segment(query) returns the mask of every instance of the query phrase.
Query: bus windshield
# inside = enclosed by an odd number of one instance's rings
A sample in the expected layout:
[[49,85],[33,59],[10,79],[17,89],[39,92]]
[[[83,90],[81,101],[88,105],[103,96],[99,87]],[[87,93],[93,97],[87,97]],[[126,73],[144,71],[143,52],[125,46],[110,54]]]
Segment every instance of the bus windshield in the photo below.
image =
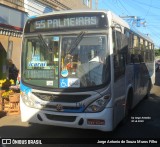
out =
[[29,84],[34,86],[38,86],[50,88],[76,88],[91,87],[101,85],[107,82],[109,78],[109,74],[110,70],[108,69],[109,65],[108,55],[109,55],[107,47],[107,36],[101,35],[86,35],[82,36],[76,45],[77,36],[61,36],[41,35],[41,37],[37,36],[29,37],[24,38],[22,61],[23,65],[22,70],[22,77],[23,81]]

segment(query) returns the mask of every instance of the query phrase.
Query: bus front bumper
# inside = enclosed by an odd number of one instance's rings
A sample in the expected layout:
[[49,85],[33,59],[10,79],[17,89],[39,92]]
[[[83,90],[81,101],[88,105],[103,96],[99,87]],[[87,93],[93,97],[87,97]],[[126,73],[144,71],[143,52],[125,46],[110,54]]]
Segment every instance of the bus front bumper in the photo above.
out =
[[112,131],[113,129],[113,108],[105,108],[103,111],[95,113],[66,113],[60,112],[46,111],[29,107],[24,104],[22,100],[20,101],[21,115],[21,121],[24,122],[35,123],[49,125],[59,126],[75,128],[90,129],[94,129],[102,131]]

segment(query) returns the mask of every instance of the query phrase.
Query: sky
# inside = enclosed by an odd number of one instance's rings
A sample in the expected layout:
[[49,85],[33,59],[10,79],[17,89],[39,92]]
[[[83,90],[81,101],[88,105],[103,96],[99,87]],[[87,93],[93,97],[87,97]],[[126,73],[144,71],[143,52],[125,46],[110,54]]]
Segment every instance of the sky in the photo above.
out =
[[[125,18],[128,23],[129,23],[131,28],[135,28],[141,32],[142,33],[149,36],[153,41],[155,45],[155,48],[160,48],[160,0],[98,0],[98,9],[101,10],[109,10],[113,12],[119,16],[128,16]],[[135,19],[128,17],[129,16],[133,16],[137,17],[141,19],[140,24],[140,26],[138,27]],[[93,8],[96,8],[94,4],[93,3]]]

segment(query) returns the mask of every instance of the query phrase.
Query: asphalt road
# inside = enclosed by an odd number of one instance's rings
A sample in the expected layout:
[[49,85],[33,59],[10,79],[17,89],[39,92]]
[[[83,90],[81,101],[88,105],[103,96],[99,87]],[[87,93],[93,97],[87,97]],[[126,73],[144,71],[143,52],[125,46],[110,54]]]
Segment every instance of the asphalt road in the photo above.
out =
[[[147,99],[142,100],[133,110],[127,119],[127,120],[124,125],[122,123],[112,132],[107,133],[99,131],[93,130],[88,130],[69,128],[60,127],[34,124],[36,125],[31,125],[27,123],[22,123],[20,120],[20,116],[6,116],[0,119],[0,137],[5,138],[54,138],[71,139],[82,138],[91,139],[93,138],[98,140],[99,139],[105,138],[126,139],[155,139],[159,138],[160,141],[160,74],[159,74],[157,75],[156,76],[156,82],[154,86],[151,91],[149,98]],[[136,146],[144,146],[142,147],[154,146],[156,145],[154,144],[136,144]],[[58,146],[75,146],[71,144],[69,145],[64,145],[62,140],[62,145],[55,145]],[[114,144],[115,147],[116,145],[120,146],[120,144]],[[159,145],[155,144],[160,147],[160,143]],[[132,145],[130,144],[129,144],[130,147]],[[128,146],[128,144],[124,145]],[[107,146],[109,146],[108,143]]]

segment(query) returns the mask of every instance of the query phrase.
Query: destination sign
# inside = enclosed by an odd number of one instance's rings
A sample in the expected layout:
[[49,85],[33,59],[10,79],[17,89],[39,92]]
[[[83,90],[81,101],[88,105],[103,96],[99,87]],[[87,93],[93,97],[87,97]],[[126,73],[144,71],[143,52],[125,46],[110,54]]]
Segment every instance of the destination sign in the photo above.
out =
[[98,18],[95,16],[91,17],[79,17],[63,18],[55,19],[39,20],[34,22],[34,28],[37,29],[41,29],[56,28],[65,28],[70,27],[85,26],[94,26],[98,24]]
[[98,13],[85,13],[61,14],[55,14],[47,16],[43,16],[31,19],[26,23],[25,31],[24,31],[25,33],[34,32],[44,31],[48,31],[53,30],[51,31],[58,30],[64,30],[81,29],[88,29],[99,28],[103,28],[107,26],[107,23],[106,14],[100,12]]

